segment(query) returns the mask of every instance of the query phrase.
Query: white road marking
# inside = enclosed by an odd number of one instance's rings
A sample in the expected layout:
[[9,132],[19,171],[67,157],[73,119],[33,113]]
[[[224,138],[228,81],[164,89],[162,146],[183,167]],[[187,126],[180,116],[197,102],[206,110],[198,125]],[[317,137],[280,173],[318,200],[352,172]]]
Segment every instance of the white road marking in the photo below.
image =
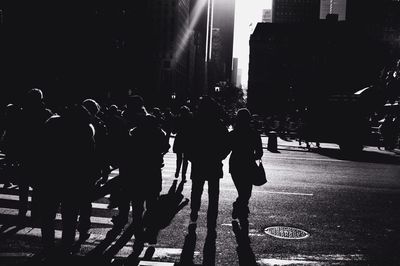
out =
[[24,252],[0,252],[0,258],[19,258],[30,257],[34,256],[34,253]]
[[148,261],[139,261],[141,262],[137,265],[140,266],[172,266],[176,264],[172,263],[164,262]]
[[[0,195],[0,199],[2,200],[6,200],[19,201],[19,196],[17,195],[1,194]],[[30,195],[28,198],[29,203],[30,202],[32,201],[32,197]]]
[[[260,193],[273,194],[288,195],[305,196],[314,196],[314,194],[310,193],[303,193],[293,192],[275,191],[257,190],[253,190],[252,192]],[[225,189],[221,188],[220,191],[224,191],[235,192],[238,190],[234,189]],[[205,190],[207,190],[206,188]]]
[[347,163],[350,161],[346,160],[335,159],[321,158],[313,158],[299,157],[295,157],[281,156],[278,155],[274,156],[262,156],[263,162],[268,160],[266,159],[272,159],[291,160],[295,160],[312,161],[316,161],[333,162],[340,162]]
[[273,258],[274,254],[271,254],[271,258],[261,259],[257,261],[262,265],[293,265],[314,264],[321,265],[321,262],[323,265],[330,264],[328,265],[340,263],[340,266],[344,262],[358,262],[365,261],[365,257],[361,254],[331,254],[327,255],[323,254],[312,255],[299,255],[286,258]]
[[[91,216],[91,222],[93,223],[100,224],[113,225],[112,221],[111,223],[111,218],[94,216]],[[18,215],[18,209],[8,208],[0,207],[0,214],[16,216]],[[60,213],[57,213],[56,216],[56,220],[62,221],[62,217]],[[27,217],[31,217],[31,211],[28,210],[27,213]]]
[[[15,195],[4,194],[0,194],[0,199],[5,200],[19,201],[19,196]],[[92,205],[93,208],[102,209],[108,209],[108,204],[102,203],[97,203],[96,202],[92,203]],[[29,203],[30,202],[32,201],[32,197],[29,196],[28,199]]]

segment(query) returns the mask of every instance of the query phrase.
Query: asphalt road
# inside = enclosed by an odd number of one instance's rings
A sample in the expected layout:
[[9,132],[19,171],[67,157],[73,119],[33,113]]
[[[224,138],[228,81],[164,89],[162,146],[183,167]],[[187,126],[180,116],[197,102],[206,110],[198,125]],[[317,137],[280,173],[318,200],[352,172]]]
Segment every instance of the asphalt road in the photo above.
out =
[[[257,261],[261,265],[400,265],[400,158],[392,153],[378,151],[376,148],[369,148],[360,155],[351,157],[343,157],[333,145],[322,145],[323,149],[310,152],[289,142],[290,146],[280,145],[279,153],[272,153],[264,150],[263,162],[269,182],[263,186],[254,188],[250,204],[250,231],[251,245]],[[216,261],[216,265],[239,265],[236,250],[237,244],[231,223],[231,206],[236,197],[236,191],[227,169],[227,161],[224,161],[224,177],[221,182]],[[0,265],[13,265],[24,260],[39,250],[39,229],[30,227],[14,232],[3,234],[0,244]],[[187,232],[190,208],[186,206],[174,219],[171,225],[160,232],[153,260],[167,262],[178,262]],[[95,218],[91,238],[81,247],[80,254],[84,255],[98,245],[112,225],[109,218],[117,212],[106,210],[107,199],[102,199],[95,204],[93,214]],[[197,264],[201,263],[206,230],[207,190],[204,191],[202,207],[199,216],[194,260]],[[282,226],[302,229],[308,233],[308,237],[301,239],[280,239],[264,233],[265,227]],[[15,198],[9,198],[12,193],[1,189],[0,194],[0,217],[4,221],[15,215]],[[163,191],[166,192],[172,183],[175,166],[175,154],[169,152],[165,158],[166,165],[163,170]],[[125,257],[131,252],[132,240],[116,256]],[[183,194],[190,199],[190,180],[184,187]]]

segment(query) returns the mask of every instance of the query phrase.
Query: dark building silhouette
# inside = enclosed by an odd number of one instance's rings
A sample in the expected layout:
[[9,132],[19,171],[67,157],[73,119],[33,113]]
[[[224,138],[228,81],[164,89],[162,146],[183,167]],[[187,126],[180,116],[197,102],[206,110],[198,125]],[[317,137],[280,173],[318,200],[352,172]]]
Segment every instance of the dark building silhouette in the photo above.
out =
[[2,50],[4,70],[1,74],[2,87],[6,88],[14,94],[18,93],[32,87],[43,87],[51,102],[62,102],[70,100],[80,100],[90,95],[98,97],[105,97],[109,89],[116,95],[124,95],[129,88],[143,88],[151,78],[149,69],[154,63],[149,55],[153,49],[154,40],[146,25],[150,25],[150,7],[147,1],[134,2],[122,1],[124,2],[103,5],[90,3],[81,3],[77,5],[64,5],[47,3],[26,3],[22,6],[10,4],[3,8],[3,20],[4,30],[1,34],[5,46]]
[[[156,104],[168,104],[171,99],[171,93],[175,92],[178,97],[187,97],[189,84],[198,84],[190,79],[193,75],[193,65],[188,64],[189,52],[193,45],[196,36],[189,27],[190,0],[153,1],[123,1],[104,4],[84,3],[77,5],[64,5],[37,3],[28,3],[23,6],[11,4],[0,8],[2,12],[1,35],[2,68],[0,85],[16,95],[30,87],[43,87],[51,102],[63,102],[74,98],[78,101],[89,96],[104,99],[116,100],[124,98],[129,92],[141,94],[149,105]],[[197,32],[202,32],[196,27]]]
[[240,83],[238,79],[239,72],[238,71],[238,58],[233,58],[232,63],[233,61],[232,70],[232,84],[237,87],[240,87]]
[[[216,46],[220,46],[220,50],[216,53],[212,52],[211,56],[211,60],[216,63],[218,71],[215,75],[216,82],[221,81],[231,83],[232,81],[231,73],[232,69],[233,51],[234,18],[235,14],[235,0],[214,0],[213,17],[213,30],[218,35],[215,40],[213,37],[213,42],[212,47]],[[217,44],[214,44],[214,40],[218,42]],[[213,57],[214,54],[218,58]]]
[[156,102],[157,105],[162,105],[174,95],[181,98],[185,98],[189,95],[188,88],[189,83],[188,78],[188,52],[191,32],[189,28],[189,0],[168,0],[164,1],[152,1],[152,13],[155,41],[157,45],[155,52],[153,55],[157,64],[153,72],[156,73],[155,82],[155,90],[160,97],[161,101]]
[[319,19],[320,11],[320,0],[272,0],[272,23],[292,23],[307,22],[316,21]]
[[190,82],[189,86],[192,93],[193,98],[197,98],[202,95],[206,92],[207,84],[207,68],[206,64],[208,61],[207,50],[208,52],[208,30],[209,26],[208,15],[209,5],[208,1],[204,0],[190,0],[190,26],[192,33],[189,51],[190,54],[189,57],[190,58],[189,63],[191,71],[190,73],[193,77]]
[[210,61],[208,65],[208,81],[210,88],[217,85],[221,81],[225,81],[226,77],[226,65],[224,61],[223,54],[223,50],[222,33],[220,28],[213,28],[212,32],[211,57]]
[[294,100],[296,104],[305,106],[312,102],[317,101],[332,94],[344,94],[354,92],[375,81],[384,62],[386,51],[379,41],[366,34],[355,25],[344,22],[322,20],[318,23],[283,24],[265,23],[259,23],[250,39],[250,53],[248,91],[248,105],[254,113],[275,113],[284,112],[293,102],[288,99]]
[[370,1],[354,0],[348,0],[347,5],[347,13],[346,20],[354,24],[357,24],[363,31],[377,39],[380,39],[386,45],[386,49],[390,51],[392,58],[399,57],[400,43],[400,1],[396,0],[374,0]]

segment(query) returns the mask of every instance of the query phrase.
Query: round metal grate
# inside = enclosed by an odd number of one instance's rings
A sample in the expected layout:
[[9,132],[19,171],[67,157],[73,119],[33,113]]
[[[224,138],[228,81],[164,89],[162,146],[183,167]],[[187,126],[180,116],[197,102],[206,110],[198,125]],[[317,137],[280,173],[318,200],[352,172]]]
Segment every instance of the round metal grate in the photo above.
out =
[[269,227],[264,230],[266,234],[267,234],[274,237],[282,239],[304,239],[310,236],[311,235],[307,232],[301,229],[291,227],[279,226],[272,226],[274,227]]

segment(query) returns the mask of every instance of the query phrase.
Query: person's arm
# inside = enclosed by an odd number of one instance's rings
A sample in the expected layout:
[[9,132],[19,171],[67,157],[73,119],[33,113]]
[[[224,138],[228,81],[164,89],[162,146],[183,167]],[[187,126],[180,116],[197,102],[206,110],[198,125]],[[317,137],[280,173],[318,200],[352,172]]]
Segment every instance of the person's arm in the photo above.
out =
[[221,137],[220,141],[221,149],[220,157],[221,161],[225,159],[229,154],[231,151],[230,138],[228,130],[221,122]]
[[262,140],[260,135],[256,132],[254,132],[255,136],[255,159],[257,160],[261,159],[263,155]]

